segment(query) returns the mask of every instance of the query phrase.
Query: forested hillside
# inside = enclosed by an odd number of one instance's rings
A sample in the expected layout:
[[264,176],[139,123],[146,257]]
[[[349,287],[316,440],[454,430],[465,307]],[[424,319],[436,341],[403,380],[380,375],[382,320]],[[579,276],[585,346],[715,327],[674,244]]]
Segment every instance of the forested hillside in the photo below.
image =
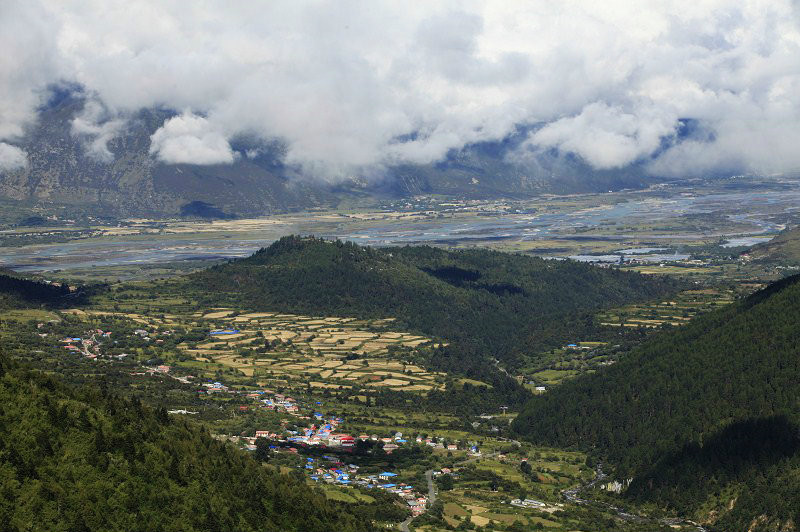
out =
[[302,237],[286,237],[248,258],[225,264],[191,276],[189,290],[201,287],[209,305],[228,297],[250,308],[302,313],[365,317],[397,318],[398,325],[456,343],[460,348],[483,353],[513,366],[522,353],[560,344],[593,324],[586,314],[599,308],[663,296],[677,287],[671,280],[599,268],[570,261],[556,261],[486,250],[448,251],[431,247],[369,248],[354,244]]
[[659,334],[606,371],[580,378],[533,400],[513,424],[517,431],[535,442],[589,450],[616,467],[617,477],[635,477],[626,496],[642,501],[651,501],[685,512],[702,512],[712,509],[722,516],[717,524],[718,530],[747,530],[760,515],[765,516],[750,530],[775,530],[788,522],[800,522],[800,432],[797,425],[800,420],[800,329],[796,323],[800,312],[800,275],[778,282],[735,305],[698,318],[684,328]]
[[15,308],[20,308],[43,305],[60,305],[73,296],[77,298],[78,294],[71,294],[68,286],[50,284],[38,281],[28,280],[9,273],[0,272],[0,309]]
[[103,389],[74,390],[41,373],[18,368],[0,353],[0,520],[2,531],[58,531],[107,532],[196,531],[289,532],[369,531],[376,529],[356,505],[345,508],[308,487],[304,480],[283,475],[224,443],[213,440],[206,430],[169,416],[163,410],[153,411],[135,400],[124,400]]

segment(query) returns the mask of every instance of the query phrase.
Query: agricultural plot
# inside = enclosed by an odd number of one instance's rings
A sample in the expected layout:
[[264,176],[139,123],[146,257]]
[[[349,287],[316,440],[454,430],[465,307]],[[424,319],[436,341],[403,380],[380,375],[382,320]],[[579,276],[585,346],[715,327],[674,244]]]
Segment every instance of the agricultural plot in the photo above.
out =
[[225,369],[233,369],[235,373],[266,386],[278,383],[308,386],[315,388],[351,388],[355,385],[384,389],[421,393],[442,388],[445,374],[428,372],[424,368],[404,360],[425,346],[433,344],[431,339],[408,333],[384,330],[393,320],[359,320],[347,317],[318,317],[264,312],[243,313],[231,308],[212,308],[183,315],[173,313],[147,316],[133,312],[87,311],[95,315],[124,317],[149,330],[162,330],[177,327],[203,332],[204,339],[192,342],[184,341],[176,346],[181,362],[171,361],[177,365],[200,361]]
[[680,293],[672,300],[633,305],[612,309],[599,314],[598,319],[603,326],[623,327],[640,327],[655,328],[665,324],[679,326],[687,323],[698,314],[719,308],[734,301],[736,296],[733,290],[707,288],[709,289],[689,290]]

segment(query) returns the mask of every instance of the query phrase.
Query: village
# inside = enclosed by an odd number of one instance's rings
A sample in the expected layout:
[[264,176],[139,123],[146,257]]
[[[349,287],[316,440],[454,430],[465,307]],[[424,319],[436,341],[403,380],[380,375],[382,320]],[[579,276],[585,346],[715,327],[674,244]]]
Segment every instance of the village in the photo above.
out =
[[[428,506],[428,495],[423,494],[428,488],[423,489],[406,482],[398,481],[399,473],[390,471],[374,473],[360,473],[362,466],[342,461],[348,458],[358,462],[358,456],[366,452],[391,454],[402,447],[414,444],[450,452],[463,450],[464,442],[446,442],[445,438],[415,436],[407,439],[400,431],[388,436],[361,434],[355,436],[339,430],[345,419],[332,415],[327,415],[311,410],[323,405],[317,401],[310,410],[292,397],[269,390],[259,390],[245,393],[246,397],[254,402],[253,407],[284,413],[311,422],[311,426],[299,430],[285,429],[281,431],[255,430],[253,436],[222,435],[218,437],[237,444],[249,451],[257,451],[259,439],[268,442],[270,452],[298,455],[306,454],[309,449],[315,450],[316,457],[307,456],[303,464],[295,467],[304,471],[312,482],[331,484],[341,487],[358,487],[384,490],[397,496],[406,502],[413,516],[422,514]],[[240,393],[219,382],[202,383],[204,393],[210,394],[227,393]],[[475,444],[468,448],[468,456],[479,457],[482,453]],[[434,472],[434,476],[453,473],[449,468],[444,467]],[[240,410],[249,409],[249,406],[239,406]],[[336,453],[319,456],[320,452]]]
[[[250,313],[221,309],[141,314],[113,309],[85,312],[72,309],[60,312],[61,319],[37,323],[37,335],[60,359],[91,371],[112,371],[144,394],[175,389],[173,399],[165,407],[170,416],[187,416],[209,424],[214,437],[236,446],[288,474],[302,475],[307,483],[319,487],[328,499],[350,502],[368,500],[376,496],[403,506],[411,517],[424,516],[455,527],[465,520],[480,523],[551,523],[551,513],[559,510],[560,490],[591,474],[580,456],[562,452],[540,455],[533,449],[502,437],[511,415],[499,410],[465,418],[407,410],[408,399],[438,386],[459,384],[422,369],[418,352],[429,340],[386,329],[386,322],[360,322],[346,319]],[[410,395],[381,403],[375,398],[401,390]],[[565,351],[585,352],[586,341],[565,346]],[[533,464],[534,471],[519,473],[526,460]]]

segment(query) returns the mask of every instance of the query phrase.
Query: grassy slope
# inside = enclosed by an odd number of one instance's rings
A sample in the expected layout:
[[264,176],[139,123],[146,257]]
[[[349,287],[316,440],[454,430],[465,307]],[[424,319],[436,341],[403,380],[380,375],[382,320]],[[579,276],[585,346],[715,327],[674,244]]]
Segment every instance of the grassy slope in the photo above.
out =
[[800,264],[800,227],[796,227],[784,231],[769,241],[752,247],[744,254],[755,260],[786,264]]

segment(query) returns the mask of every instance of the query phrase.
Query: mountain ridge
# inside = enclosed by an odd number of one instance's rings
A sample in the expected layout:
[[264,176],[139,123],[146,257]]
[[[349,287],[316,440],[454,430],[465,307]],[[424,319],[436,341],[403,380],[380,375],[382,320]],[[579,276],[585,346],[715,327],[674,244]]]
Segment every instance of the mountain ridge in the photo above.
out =
[[121,130],[107,141],[105,156],[92,155],[93,137],[74,133],[73,121],[84,109],[87,100],[82,93],[67,91],[41,109],[39,119],[16,144],[28,154],[28,166],[0,173],[0,197],[12,200],[75,206],[108,216],[178,216],[185,205],[195,202],[207,203],[229,215],[248,216],[287,212],[319,207],[334,208],[344,199],[371,197],[405,197],[422,194],[435,194],[472,199],[523,198],[545,193],[596,192],[626,188],[643,188],[655,182],[637,166],[614,170],[594,170],[577,157],[555,153],[541,154],[523,163],[505,157],[521,144],[530,127],[520,128],[502,141],[472,145],[449,154],[442,162],[418,165],[402,164],[384,169],[379,178],[366,179],[358,176],[335,183],[309,177],[283,163],[283,148],[280,142],[266,143],[246,138],[235,138],[230,142],[238,155],[234,163],[212,165],[164,164],[149,154],[150,136],[176,112],[166,109],[142,109],[132,115]]
[[[718,522],[713,530],[777,530],[800,517],[800,456],[798,398],[800,394],[800,336],[795,319],[800,313],[800,274],[777,282],[729,307],[698,317],[683,328],[659,333],[612,366],[595,374],[577,378],[540,397],[533,398],[513,424],[516,431],[536,443],[584,449],[615,466],[618,477],[634,479],[625,496]],[[770,498],[759,497],[758,484],[776,483],[781,478],[784,483],[772,488]],[[788,496],[795,504],[793,509],[776,502]],[[755,509],[766,514],[763,524],[748,525],[761,515]],[[737,495],[744,495],[748,506],[738,506]]]

